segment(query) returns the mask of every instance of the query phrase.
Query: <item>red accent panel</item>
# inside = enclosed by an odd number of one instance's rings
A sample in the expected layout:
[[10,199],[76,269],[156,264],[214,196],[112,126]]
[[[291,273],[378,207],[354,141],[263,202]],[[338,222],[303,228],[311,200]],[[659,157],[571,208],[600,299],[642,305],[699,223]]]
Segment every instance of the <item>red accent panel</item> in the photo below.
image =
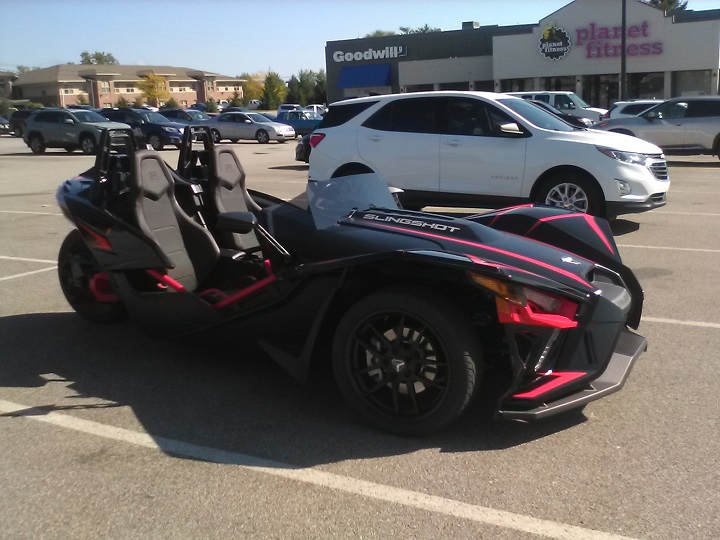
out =
[[81,228],[81,233],[85,233],[83,236],[87,239],[91,248],[103,251],[113,252],[113,249],[108,239],[84,223],[79,223],[79,227]]
[[586,372],[550,372],[543,375],[547,380],[534,389],[511,396],[512,398],[523,399],[535,399],[544,394],[586,375]]
[[511,303],[503,299],[498,298],[496,302],[498,315],[498,319],[501,324],[517,324],[564,329],[577,328],[578,322],[563,314],[563,315],[534,312],[529,305],[519,306]]

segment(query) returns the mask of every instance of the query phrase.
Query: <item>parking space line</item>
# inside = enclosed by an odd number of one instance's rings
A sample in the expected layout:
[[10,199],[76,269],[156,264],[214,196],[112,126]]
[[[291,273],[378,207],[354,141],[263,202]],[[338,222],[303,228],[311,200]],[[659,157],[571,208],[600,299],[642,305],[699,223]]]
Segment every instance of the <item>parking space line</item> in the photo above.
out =
[[25,258],[13,256],[4,256],[0,255],[0,259],[16,261],[23,262],[34,262],[50,264],[54,264],[57,262],[54,260],[37,259],[31,258]]
[[618,247],[625,248],[648,249],[660,250],[681,251],[697,252],[710,253],[720,253],[720,249],[689,248],[676,247],[666,246],[647,246],[627,244],[618,244]]
[[630,540],[626,537],[476,505],[344,476],[311,468],[304,468],[243,454],[202,446],[107,425],[52,411],[39,407],[29,407],[0,399],[0,413],[7,417],[21,417],[88,434],[165,452],[169,454],[221,464],[238,466],[252,471],[350,494],[431,512],[484,524],[560,540],[574,540],[581,538],[588,540]]
[[679,325],[700,327],[705,328],[720,329],[720,323],[681,320],[664,318],[651,317],[647,317],[643,316],[641,322],[663,323],[670,324]]
[[712,213],[690,212],[668,211],[664,211],[660,210],[662,211],[657,211],[658,214],[669,215],[673,215],[696,216],[701,216],[720,217],[720,213]]
[[4,277],[0,277],[0,282],[13,279],[27,276],[54,270],[58,267],[56,266],[46,268],[32,271],[30,271],[19,274]]
[[19,214],[42,215],[63,216],[63,214],[61,213],[53,212],[55,213],[48,212],[26,211],[0,210],[0,213]]

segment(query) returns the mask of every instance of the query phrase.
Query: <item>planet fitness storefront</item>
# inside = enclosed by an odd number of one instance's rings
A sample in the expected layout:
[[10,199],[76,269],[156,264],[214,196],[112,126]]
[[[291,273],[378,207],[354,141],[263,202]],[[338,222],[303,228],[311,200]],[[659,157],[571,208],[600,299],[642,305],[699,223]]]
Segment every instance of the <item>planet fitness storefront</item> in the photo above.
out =
[[[593,105],[607,107],[618,98],[622,53],[621,0],[576,0],[534,24],[503,27],[464,23],[462,30],[327,42],[326,48],[329,102],[356,96],[430,90],[481,90],[488,91],[571,90]],[[720,48],[720,10],[679,12],[668,14],[635,0],[627,0],[625,51],[627,79],[627,96],[633,98],[666,98],[684,95],[715,95],[719,94]]]

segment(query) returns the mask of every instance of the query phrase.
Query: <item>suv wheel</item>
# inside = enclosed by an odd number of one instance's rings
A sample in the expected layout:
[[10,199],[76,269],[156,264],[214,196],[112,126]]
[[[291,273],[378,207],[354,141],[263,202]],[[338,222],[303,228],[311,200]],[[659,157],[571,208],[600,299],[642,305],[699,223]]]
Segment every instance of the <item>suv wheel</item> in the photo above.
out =
[[148,142],[154,151],[158,151],[162,150],[164,146],[161,135],[157,133],[151,133],[148,137]]
[[44,144],[43,140],[41,136],[37,134],[32,134],[29,139],[29,146],[32,152],[36,154],[40,154],[44,153],[46,148]]
[[535,200],[539,203],[568,209],[577,212],[586,213],[601,217],[604,215],[604,199],[598,186],[591,180],[575,172],[559,172],[546,179],[538,190]]
[[86,135],[81,138],[80,142],[80,146],[83,153],[87,155],[94,154],[97,152],[97,146],[94,138],[90,135]]

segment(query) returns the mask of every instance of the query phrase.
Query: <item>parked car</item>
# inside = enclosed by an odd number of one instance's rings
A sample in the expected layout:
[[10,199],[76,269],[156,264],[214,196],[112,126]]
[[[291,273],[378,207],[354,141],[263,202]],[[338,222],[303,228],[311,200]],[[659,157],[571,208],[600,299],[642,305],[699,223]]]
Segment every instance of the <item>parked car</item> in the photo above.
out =
[[17,110],[12,113],[9,119],[9,128],[12,133],[17,137],[22,137],[23,135],[25,124],[26,119],[34,112],[39,109],[24,109],[22,110]]
[[602,115],[601,120],[611,119],[635,116],[664,101],[663,100],[655,99],[649,99],[645,100],[637,99],[636,100],[618,101],[613,104],[605,115]]
[[547,112],[576,127],[583,128],[587,128],[593,125],[595,123],[588,118],[575,116],[561,111],[545,102],[536,100],[527,100],[532,104]]
[[285,124],[276,123],[259,113],[227,112],[213,118],[204,124],[210,126],[213,139],[216,143],[224,139],[228,139],[234,142],[242,139],[247,140],[256,140],[260,143],[267,143],[271,140],[282,142],[297,138],[293,128]]
[[720,156],[720,97],[715,96],[673,98],[655,106],[637,116],[607,120],[599,123],[597,127],[603,130],[635,136],[657,145],[667,152],[675,152],[689,154],[706,154]]
[[211,118],[209,115],[201,111],[193,109],[162,109],[158,112],[170,121],[185,124],[192,124],[205,122]]
[[223,112],[250,112],[248,111],[251,110],[246,107],[240,106],[236,106],[228,105],[230,106],[226,106],[223,110]]
[[167,143],[177,146],[181,145],[185,124],[169,120],[160,113],[138,108],[128,109],[103,109],[99,113],[111,120],[128,124],[139,138],[143,139],[156,151],[162,150]]
[[609,217],[648,210],[665,205],[669,182],[667,165],[661,149],[640,139],[594,130],[578,130],[522,99],[502,94],[479,92],[441,91],[375,96],[335,102],[311,137],[309,180],[314,181],[360,173],[376,172],[390,184],[404,190],[401,200],[409,208],[430,205],[503,205],[533,201]]
[[305,163],[309,163],[309,158],[312,148],[310,144],[310,134],[306,134],[301,137],[296,146],[295,155],[295,160],[300,161]]
[[286,103],[278,105],[277,114],[284,111],[301,110],[302,108],[303,107],[299,104],[295,104]]
[[292,126],[295,131],[296,135],[304,135],[313,132],[322,119],[322,116],[312,111],[297,110],[293,111],[285,111],[277,113],[275,121]]
[[9,125],[9,120],[1,116],[0,117],[0,134],[9,134],[11,133]]
[[567,91],[528,91],[524,92],[510,92],[507,94],[528,99],[543,101],[553,106],[559,110],[575,116],[580,116],[588,118],[596,122],[600,120],[601,116],[607,113],[606,109],[592,107],[589,105],[573,92]]
[[34,154],[44,153],[47,148],[63,148],[70,152],[80,148],[84,154],[95,154],[102,130],[108,128],[129,128],[126,124],[113,122],[93,111],[80,109],[40,109],[26,119],[22,138]]
[[327,112],[327,106],[323,104],[312,104],[304,107],[303,106],[303,110],[307,111],[311,111],[316,113],[322,116],[323,115]]

